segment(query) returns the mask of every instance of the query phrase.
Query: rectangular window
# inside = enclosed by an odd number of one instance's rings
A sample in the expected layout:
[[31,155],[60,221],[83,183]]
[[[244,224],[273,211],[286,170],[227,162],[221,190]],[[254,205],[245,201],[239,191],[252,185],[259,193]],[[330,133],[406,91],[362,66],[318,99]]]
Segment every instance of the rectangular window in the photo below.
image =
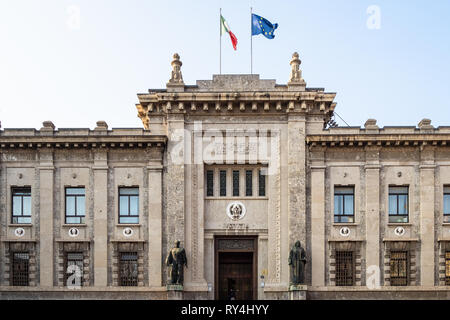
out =
[[334,223],[354,223],[354,187],[335,187],[334,192]]
[[246,170],[246,196],[252,196],[253,186],[252,182],[253,178],[253,171],[251,170]]
[[119,271],[120,286],[138,286],[138,257],[136,252],[120,252]]
[[135,187],[119,187],[119,224],[135,224],[139,223],[139,188]]
[[14,187],[12,190],[12,224],[31,224],[31,187],[24,187],[18,188]]
[[389,222],[394,223],[408,223],[408,187],[389,187]]
[[80,224],[85,223],[85,187],[67,187],[65,190],[65,199],[66,203],[65,212],[65,224]]
[[406,251],[391,251],[390,262],[390,281],[392,286],[408,286],[408,267],[409,269],[408,252]]
[[83,278],[83,261],[84,257],[82,252],[65,252],[64,271],[64,286],[75,286],[79,285],[82,286]]
[[353,251],[335,251],[336,270],[336,286],[354,286],[354,266]]
[[233,196],[239,196],[239,187],[240,171],[238,170],[233,170]]
[[207,170],[206,175],[207,192],[207,196],[214,196],[214,171],[212,170]]
[[450,187],[448,186],[444,186],[443,205],[444,223],[450,223]]
[[264,169],[259,169],[258,172],[258,195],[261,196],[265,196],[266,194],[266,170]]
[[450,285],[450,251],[447,251],[445,254],[445,283],[446,285]]
[[14,286],[29,286],[29,254],[25,252],[12,252],[12,264],[11,285]]
[[226,170],[220,170],[220,174],[219,172],[220,178],[220,196],[226,196]]

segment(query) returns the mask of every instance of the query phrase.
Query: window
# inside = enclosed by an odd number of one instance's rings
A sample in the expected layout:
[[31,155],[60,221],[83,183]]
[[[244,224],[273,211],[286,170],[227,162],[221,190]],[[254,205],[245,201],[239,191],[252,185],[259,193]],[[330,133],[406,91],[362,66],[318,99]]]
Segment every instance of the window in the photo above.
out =
[[354,187],[335,187],[334,192],[334,223],[354,223]]
[[444,218],[444,223],[450,223],[450,186],[444,186],[443,208]]
[[135,223],[139,223],[139,188],[133,187],[120,187],[119,190],[119,223],[131,224]]
[[445,283],[446,285],[450,285],[450,251],[447,251],[445,254]]
[[259,169],[258,172],[258,195],[261,196],[265,196],[266,194],[266,175],[265,170],[261,169]]
[[[84,257],[82,252],[66,252],[65,256],[64,267],[64,284],[68,286],[73,286],[78,285],[82,286],[83,272],[83,261]],[[70,276],[78,274],[80,277],[79,281],[74,277]]]
[[214,196],[214,174],[213,170],[207,170],[206,175],[207,192],[207,196]]
[[29,254],[25,252],[13,252],[12,255],[12,265],[11,286],[29,286]]
[[391,251],[390,262],[390,282],[392,286],[406,286],[408,283],[408,251]]
[[389,187],[389,222],[394,223],[408,223],[408,187]]
[[239,170],[233,170],[233,196],[239,196],[239,184],[240,174]]
[[335,251],[336,270],[336,286],[354,286],[354,266],[353,251]]
[[253,176],[253,171],[251,170],[246,170],[246,196],[252,196],[252,192],[253,186],[252,182]]
[[119,270],[120,286],[138,286],[138,261],[136,252],[121,252],[120,255]]
[[220,170],[220,196],[226,196],[226,170]]
[[66,203],[65,212],[65,223],[70,224],[80,224],[85,223],[85,187],[75,187],[77,188],[69,187],[65,188],[65,199]]
[[12,224],[31,224],[31,187],[23,187],[21,188],[12,188]]

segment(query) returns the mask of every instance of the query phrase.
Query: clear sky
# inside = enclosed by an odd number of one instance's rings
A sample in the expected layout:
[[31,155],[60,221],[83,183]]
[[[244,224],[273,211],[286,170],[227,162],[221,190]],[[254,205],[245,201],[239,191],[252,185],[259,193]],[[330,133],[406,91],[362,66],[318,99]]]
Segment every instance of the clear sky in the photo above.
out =
[[219,72],[219,7],[238,41],[238,49],[234,52],[227,34],[222,39],[222,73],[250,74],[250,10],[279,25],[275,39],[269,40],[260,35],[253,38],[253,71],[266,79],[275,79],[281,84],[288,82],[290,69],[289,62],[293,52],[298,50],[302,63],[301,68],[308,87],[323,87],[328,92],[336,92],[337,113],[353,126],[362,126],[368,118],[377,118],[379,126],[404,125],[415,126],[423,118],[430,118],[434,126],[450,126],[450,1],[444,0],[307,0],[227,0],[178,0],[164,1],[152,0],[0,0],[0,120],[3,128],[26,127],[40,128],[45,120],[52,120],[57,127],[79,127],[94,128],[96,120],[104,120],[112,127],[143,127],[136,115],[137,93],[147,92],[149,88],[164,88],[170,76],[172,53],[179,52],[183,63],[182,70],[185,84],[195,84],[195,80],[208,79]]

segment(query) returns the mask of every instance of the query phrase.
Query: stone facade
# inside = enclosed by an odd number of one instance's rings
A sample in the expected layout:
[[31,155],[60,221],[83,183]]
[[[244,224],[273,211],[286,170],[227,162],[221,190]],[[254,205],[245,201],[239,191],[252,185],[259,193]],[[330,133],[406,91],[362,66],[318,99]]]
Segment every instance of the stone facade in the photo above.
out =
[[[0,298],[38,298],[213,299],[219,297],[219,252],[240,252],[252,257],[252,292],[255,299],[288,299],[295,296],[311,299],[344,299],[449,298],[450,226],[444,216],[444,190],[450,183],[450,127],[433,128],[430,120],[423,119],[417,127],[378,127],[375,120],[369,119],[363,127],[332,127],[335,93],[327,93],[321,88],[308,88],[301,72],[299,54],[292,56],[290,77],[286,85],[277,84],[275,80],[261,80],[258,75],[214,75],[212,80],[202,80],[193,85],[184,85],[179,54],[173,56],[171,77],[165,89],[150,89],[148,93],[138,94],[139,103],[135,106],[145,129],[109,129],[105,122],[99,121],[94,129],[58,129],[48,120],[41,129],[5,129],[0,132]],[[185,270],[183,291],[174,292],[166,288],[168,274],[164,259],[175,241],[179,239],[187,254],[188,266]],[[307,257],[305,284],[300,292],[290,292],[288,258],[289,250],[298,239],[305,248]],[[13,189],[27,187],[31,194],[31,223],[16,223],[12,221]],[[67,224],[66,189],[80,187],[85,189],[84,222]],[[29,286],[11,286],[11,255],[15,252],[28,252]],[[136,219],[133,223],[120,223],[120,188],[138,189]],[[67,252],[79,252],[83,274],[82,286],[74,289],[64,284]],[[406,221],[392,221],[391,189],[397,187],[406,188]],[[336,221],[338,188],[352,189],[351,220]],[[132,270],[137,278],[133,286],[121,286],[120,274],[124,268]],[[406,275],[405,286],[394,285],[399,273]],[[120,261],[124,253],[132,262]]]

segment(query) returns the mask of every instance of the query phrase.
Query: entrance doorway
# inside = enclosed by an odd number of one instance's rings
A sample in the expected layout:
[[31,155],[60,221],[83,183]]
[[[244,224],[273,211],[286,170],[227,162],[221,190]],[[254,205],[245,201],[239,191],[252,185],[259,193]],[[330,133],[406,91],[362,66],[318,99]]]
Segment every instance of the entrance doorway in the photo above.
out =
[[256,238],[243,237],[239,238],[222,237],[216,239],[216,261],[215,276],[216,288],[215,293],[216,299],[223,300],[249,300],[256,299],[257,294],[256,279],[256,268],[257,264],[256,249]]

